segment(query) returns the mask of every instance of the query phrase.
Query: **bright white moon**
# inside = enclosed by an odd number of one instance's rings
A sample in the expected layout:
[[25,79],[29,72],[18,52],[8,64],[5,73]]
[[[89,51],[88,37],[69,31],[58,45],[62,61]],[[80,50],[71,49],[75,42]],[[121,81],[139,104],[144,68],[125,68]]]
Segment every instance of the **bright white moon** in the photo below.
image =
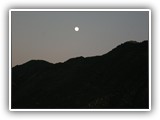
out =
[[75,27],[75,31],[79,31],[79,27]]

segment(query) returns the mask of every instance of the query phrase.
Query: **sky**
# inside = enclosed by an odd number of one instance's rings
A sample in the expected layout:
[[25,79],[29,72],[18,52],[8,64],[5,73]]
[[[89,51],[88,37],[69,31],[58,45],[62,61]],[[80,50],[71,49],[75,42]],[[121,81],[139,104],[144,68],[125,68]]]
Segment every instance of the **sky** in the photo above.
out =
[[[11,31],[12,53],[12,66],[19,65],[23,64],[31,60],[44,60],[53,63],[63,62],[71,58],[80,56],[84,56],[84,57],[101,55],[105,54],[120,44],[130,40],[134,40],[140,42],[149,39],[149,11],[67,11],[11,11]],[[79,27],[79,31],[75,31],[75,27]]]

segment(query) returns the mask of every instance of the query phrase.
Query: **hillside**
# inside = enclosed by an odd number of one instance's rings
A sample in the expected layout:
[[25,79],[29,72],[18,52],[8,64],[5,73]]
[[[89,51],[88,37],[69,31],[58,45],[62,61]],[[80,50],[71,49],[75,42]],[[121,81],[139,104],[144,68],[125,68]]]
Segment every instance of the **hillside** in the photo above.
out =
[[102,108],[106,109],[113,108],[121,109],[130,108],[132,109],[139,108],[149,109],[149,79],[148,56],[148,41],[138,42],[129,41],[122,44],[118,46],[109,52],[101,56],[85,57],[87,58],[82,57],[72,58],[63,63],[53,64],[45,61],[39,60],[32,60],[24,64],[16,66],[12,68],[12,86],[11,107],[14,109],[22,108],[25,109],[37,108],[48,109],[61,108],[65,109],[76,108],[83,109],[96,108],[94,109]]

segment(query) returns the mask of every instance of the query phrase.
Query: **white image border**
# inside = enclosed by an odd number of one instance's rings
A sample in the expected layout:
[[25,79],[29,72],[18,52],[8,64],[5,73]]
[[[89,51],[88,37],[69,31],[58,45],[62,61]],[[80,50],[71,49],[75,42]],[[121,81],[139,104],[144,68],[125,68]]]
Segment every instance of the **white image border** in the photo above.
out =
[[[12,111],[150,111],[151,109],[151,10],[149,9],[10,9],[9,12],[9,110]],[[12,69],[11,64],[11,12],[13,11],[148,11],[149,13],[149,109],[12,109],[11,106],[11,67]]]

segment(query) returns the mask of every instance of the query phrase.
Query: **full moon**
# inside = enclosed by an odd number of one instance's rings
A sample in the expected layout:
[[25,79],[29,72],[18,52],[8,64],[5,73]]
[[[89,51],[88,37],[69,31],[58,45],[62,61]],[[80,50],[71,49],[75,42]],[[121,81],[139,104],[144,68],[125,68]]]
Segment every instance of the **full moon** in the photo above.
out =
[[75,29],[74,27],[75,31],[79,31],[79,27],[75,27]]

